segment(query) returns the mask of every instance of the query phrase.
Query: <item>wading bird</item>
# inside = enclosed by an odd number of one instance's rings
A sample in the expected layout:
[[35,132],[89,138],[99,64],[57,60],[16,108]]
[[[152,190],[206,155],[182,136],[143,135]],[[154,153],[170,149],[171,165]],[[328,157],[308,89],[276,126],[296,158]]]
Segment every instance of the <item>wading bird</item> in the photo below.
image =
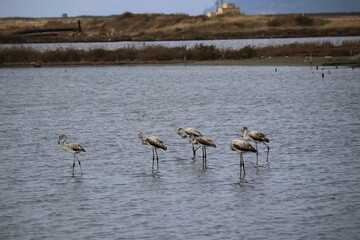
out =
[[202,146],[198,146],[196,149],[194,144],[198,144],[197,143],[193,143],[195,142],[190,138],[195,137],[199,137],[203,135],[198,130],[191,128],[187,128],[184,130],[183,128],[179,128],[177,132],[182,138],[186,138],[192,145],[193,157],[194,159],[196,155],[196,151]]
[[[245,166],[243,157],[243,153],[252,152],[258,153],[256,152],[258,151],[254,148],[253,148],[251,144],[243,140],[236,139],[232,141],[230,145],[230,149],[233,151],[239,152],[240,154],[240,179],[243,180],[245,176]],[[243,171],[243,175],[242,173]]]
[[162,140],[157,137],[153,136],[150,136],[144,137],[142,132],[140,131],[138,134],[139,139],[141,140],[142,144],[146,145],[150,148],[151,148],[153,153],[152,164],[152,170],[154,173],[154,166],[155,156],[156,154],[157,166],[157,172],[159,168],[159,165],[157,149],[160,148],[164,150],[167,150],[167,147]]
[[263,143],[267,148],[267,154],[266,163],[268,163],[268,159],[269,153],[270,148],[265,142],[269,143],[270,142],[266,135],[263,133],[255,130],[249,131],[247,127],[243,127],[242,129],[241,127],[241,131],[240,135],[246,140],[254,142],[256,147],[257,152],[256,155],[256,165],[258,165],[258,150],[257,143]]
[[216,148],[216,146],[212,140],[204,136],[195,137],[193,136],[189,139],[195,144],[200,144],[202,148],[203,156],[202,155],[203,163],[203,168],[206,169],[207,167],[207,160],[206,147],[212,147]]
[[[73,167],[73,175],[74,177],[75,159],[78,161],[80,167],[81,173],[82,175],[82,170],[80,160],[75,155],[81,152],[86,152],[84,148],[79,144],[75,143],[65,143],[66,139],[67,141],[67,136],[64,134],[60,134],[58,137],[58,144],[59,144],[61,149],[73,154],[74,158]],[[64,140],[61,142],[62,138]]]

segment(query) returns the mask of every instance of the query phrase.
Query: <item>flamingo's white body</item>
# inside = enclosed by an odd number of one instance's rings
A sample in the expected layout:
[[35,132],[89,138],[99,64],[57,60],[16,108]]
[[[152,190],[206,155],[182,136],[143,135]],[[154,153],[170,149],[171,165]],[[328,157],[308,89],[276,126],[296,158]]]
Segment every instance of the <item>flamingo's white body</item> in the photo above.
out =
[[[240,154],[240,178],[241,180],[244,179],[245,175],[245,166],[243,157],[243,153],[252,152],[258,153],[256,152],[258,151],[254,148],[253,148],[251,144],[243,140],[236,139],[232,141],[230,145],[230,149],[233,151],[239,152]],[[243,175],[242,173],[243,171]]]
[[152,170],[154,173],[154,166],[155,156],[156,154],[157,166],[157,171],[159,168],[159,166],[157,149],[160,148],[164,150],[167,150],[167,147],[163,141],[159,138],[154,136],[150,136],[144,137],[143,133],[139,131],[138,136],[140,140],[141,140],[142,144],[146,145],[150,148],[151,148],[153,153],[152,164]]
[[196,144],[200,144],[202,148],[203,154],[202,158],[203,160],[203,168],[206,169],[207,167],[207,160],[206,147],[212,147],[216,148],[216,145],[211,139],[204,136],[194,137],[194,136],[190,138],[193,143]]
[[195,149],[194,143],[195,144],[199,144],[191,139],[194,138],[198,137],[203,136],[200,131],[196,130],[197,129],[190,128],[182,129],[184,128],[179,128],[177,132],[182,138],[186,138],[192,145],[193,157],[194,159],[196,155],[196,151],[202,146],[200,146]]
[[263,143],[267,148],[267,156],[266,161],[268,164],[268,157],[270,148],[266,143],[266,142],[269,143],[270,141],[267,136],[263,133],[255,130],[249,131],[247,127],[243,127],[242,129],[241,127],[241,131],[240,135],[246,140],[254,142],[257,151],[256,156],[256,163],[258,166],[258,150],[257,143]]
[[[64,134],[60,134],[58,137],[58,144],[59,144],[61,149],[73,154],[74,158],[73,167],[73,174],[74,176],[75,161],[77,160],[79,164],[81,172],[82,175],[82,170],[80,160],[75,155],[81,152],[86,152],[84,148],[79,144],[75,143],[65,143],[67,139],[67,136]],[[64,139],[63,140],[63,141],[60,140]]]

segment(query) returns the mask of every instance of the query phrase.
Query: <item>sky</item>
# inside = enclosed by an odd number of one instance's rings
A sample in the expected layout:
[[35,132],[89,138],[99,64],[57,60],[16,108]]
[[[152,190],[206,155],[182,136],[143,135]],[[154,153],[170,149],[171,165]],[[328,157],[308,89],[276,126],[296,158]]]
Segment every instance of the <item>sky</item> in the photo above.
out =
[[[92,15],[104,16],[111,15],[118,15],[125,12],[140,13],[163,13],[167,14],[178,13],[183,13],[191,15],[198,15],[203,14],[206,9],[208,10],[215,5],[215,0],[0,0],[0,17],[59,17],[65,12],[69,16]],[[282,13],[331,12],[360,12],[360,0],[225,0],[225,2],[236,2],[241,11],[246,14]]]

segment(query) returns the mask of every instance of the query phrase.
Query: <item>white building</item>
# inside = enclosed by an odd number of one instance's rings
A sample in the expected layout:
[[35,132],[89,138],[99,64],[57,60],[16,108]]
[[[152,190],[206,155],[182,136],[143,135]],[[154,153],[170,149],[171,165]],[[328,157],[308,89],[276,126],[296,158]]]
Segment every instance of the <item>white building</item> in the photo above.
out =
[[[227,15],[239,15],[240,13],[240,8],[237,8],[235,4],[236,3],[222,3],[221,7],[219,8],[217,8],[217,12],[210,12],[206,15],[209,17],[212,17],[218,15],[226,14]],[[218,1],[216,2],[218,3]],[[218,6],[218,4],[216,5]]]

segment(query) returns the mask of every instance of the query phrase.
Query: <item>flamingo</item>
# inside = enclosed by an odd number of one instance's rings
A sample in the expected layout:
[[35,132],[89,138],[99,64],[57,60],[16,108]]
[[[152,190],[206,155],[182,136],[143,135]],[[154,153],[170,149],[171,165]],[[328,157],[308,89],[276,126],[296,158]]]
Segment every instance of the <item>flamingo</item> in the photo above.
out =
[[143,133],[140,131],[139,133],[138,131],[138,136],[142,143],[142,144],[146,145],[150,148],[152,148],[153,155],[152,162],[152,170],[154,173],[154,166],[155,156],[156,154],[157,166],[157,172],[159,168],[159,165],[157,149],[160,148],[164,150],[167,150],[167,146],[164,143],[160,138],[154,136],[150,136],[144,137]]
[[202,160],[203,158],[203,168],[206,169],[207,167],[207,160],[206,147],[212,147],[216,148],[216,146],[212,140],[211,139],[204,136],[194,137],[196,136],[191,136],[191,141],[195,144],[200,144],[202,148],[203,155]]
[[[243,180],[245,176],[245,166],[243,157],[243,153],[252,152],[258,153],[257,152],[257,150],[249,143],[243,140],[236,139],[232,141],[230,145],[230,149],[233,151],[239,152],[240,154],[240,179]],[[242,173],[243,171],[243,175],[242,177]]]
[[[251,141],[255,143],[256,149],[258,150],[257,143],[263,143],[267,148],[267,154],[266,163],[268,163],[268,159],[269,153],[270,148],[265,142],[269,143],[270,142],[267,136],[263,133],[255,130],[249,131],[247,127],[243,127],[242,129],[241,127],[241,131],[240,135],[246,140]],[[256,155],[256,165],[258,165],[258,151],[257,151]]]
[[[80,167],[81,173],[82,174],[83,174],[80,161],[75,155],[81,152],[86,152],[85,150],[80,144],[76,143],[65,143],[66,139],[67,141],[67,136],[64,134],[60,134],[58,137],[58,144],[60,145],[60,149],[61,149],[73,154],[74,158],[73,169],[73,175],[74,177],[75,159],[78,161]],[[61,142],[62,138],[64,140]]]
[[193,137],[199,137],[203,135],[198,130],[191,128],[187,128],[184,130],[183,128],[179,128],[177,132],[182,138],[187,138],[190,143],[192,144],[193,158],[194,159],[196,155],[196,151],[202,146],[200,146],[195,149],[195,148],[194,144],[198,144],[196,143],[194,143],[193,140],[190,139]]

